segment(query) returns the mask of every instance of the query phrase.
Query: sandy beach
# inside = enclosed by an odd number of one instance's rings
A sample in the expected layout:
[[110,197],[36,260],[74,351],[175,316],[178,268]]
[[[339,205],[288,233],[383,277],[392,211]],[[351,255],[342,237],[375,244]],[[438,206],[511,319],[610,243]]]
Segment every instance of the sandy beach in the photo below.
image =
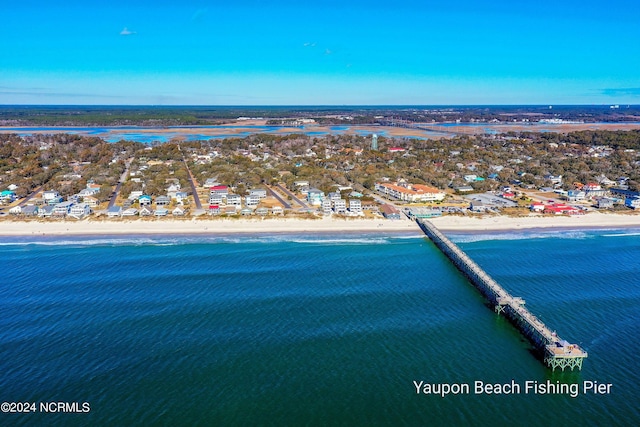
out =
[[271,233],[302,232],[318,233],[329,232],[377,232],[420,231],[415,223],[407,219],[392,221],[381,219],[372,220],[360,219],[338,219],[324,218],[320,219],[274,218],[265,219],[213,219],[173,220],[169,219],[157,220],[123,220],[45,221],[0,221],[0,236],[41,235],[124,235],[147,234],[211,234],[234,233]]
[[597,228],[621,228],[640,227],[640,215],[632,214],[611,214],[592,212],[584,215],[564,216],[554,216],[532,215],[524,217],[490,216],[479,217],[475,216],[445,216],[432,219],[433,224],[442,230],[449,231],[494,231],[553,228],[566,229]]
[[[42,221],[30,221],[6,220],[0,222],[0,236],[59,235],[124,235],[147,234],[212,234],[235,233],[296,233],[300,232],[317,233],[344,232],[421,232],[415,223],[407,219],[396,220],[374,219],[347,219],[325,218],[320,219],[274,218],[250,219],[132,220],[124,220]],[[446,216],[430,220],[443,231],[454,231],[467,232],[542,229],[621,228],[640,227],[640,215],[590,213],[586,215],[572,216],[536,216],[518,217],[492,216],[478,217]]]

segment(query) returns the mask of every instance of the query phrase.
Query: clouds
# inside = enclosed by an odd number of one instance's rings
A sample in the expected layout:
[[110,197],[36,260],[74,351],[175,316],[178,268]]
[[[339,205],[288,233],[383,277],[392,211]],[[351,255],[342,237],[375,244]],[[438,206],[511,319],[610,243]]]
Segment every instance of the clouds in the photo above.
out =
[[608,96],[623,96],[640,97],[640,86],[635,88],[607,88],[602,90],[602,94]]
[[137,34],[135,31],[132,31],[130,30],[126,27],[124,27],[122,31],[119,34],[122,36],[129,36]]

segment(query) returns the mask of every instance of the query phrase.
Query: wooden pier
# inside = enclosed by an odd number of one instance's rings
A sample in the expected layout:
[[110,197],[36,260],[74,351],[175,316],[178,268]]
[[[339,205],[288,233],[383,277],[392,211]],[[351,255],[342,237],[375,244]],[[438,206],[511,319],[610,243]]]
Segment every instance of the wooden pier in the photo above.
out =
[[560,338],[556,333],[551,331],[545,324],[524,307],[525,301],[521,298],[512,296],[505,290],[459,248],[445,236],[430,222],[418,219],[417,223],[423,231],[434,243],[471,282],[494,306],[496,313],[502,314],[514,324],[526,338],[530,340],[536,349],[540,351],[545,365],[553,370],[560,368],[581,369],[583,360],[588,354],[576,344],[572,344]]

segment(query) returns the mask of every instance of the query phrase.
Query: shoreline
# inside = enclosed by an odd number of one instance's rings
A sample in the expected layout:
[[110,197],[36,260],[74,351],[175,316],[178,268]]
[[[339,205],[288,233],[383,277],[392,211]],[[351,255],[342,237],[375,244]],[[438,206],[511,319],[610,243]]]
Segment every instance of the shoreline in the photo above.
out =
[[[0,221],[0,236],[61,236],[176,235],[229,235],[305,233],[313,234],[373,232],[380,233],[413,232],[423,234],[415,222],[405,218],[398,220],[374,219],[337,219],[333,218],[311,219],[285,218],[270,218],[266,219],[164,220],[122,220],[44,221],[30,221],[10,220]],[[470,234],[512,231],[552,231],[598,229],[619,229],[640,228],[640,215],[590,213],[585,215],[570,217],[565,216],[559,217],[537,216],[517,217],[495,216],[478,218],[474,217],[446,216],[430,219],[435,226],[445,232],[464,233]]]

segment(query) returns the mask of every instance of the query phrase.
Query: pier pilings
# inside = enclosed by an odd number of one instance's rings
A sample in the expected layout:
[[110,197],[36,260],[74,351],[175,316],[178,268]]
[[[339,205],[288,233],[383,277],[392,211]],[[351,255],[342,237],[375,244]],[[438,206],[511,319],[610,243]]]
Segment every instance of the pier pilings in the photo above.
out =
[[553,370],[560,368],[563,372],[565,368],[581,370],[583,359],[589,355],[576,344],[571,344],[561,338],[525,307],[525,301],[521,298],[512,296],[504,289],[479,266],[463,251],[436,228],[431,222],[420,219],[416,219],[417,223],[422,230],[454,265],[458,268],[493,306],[496,313],[501,314],[511,321],[516,327],[533,345],[541,354],[545,365]]

